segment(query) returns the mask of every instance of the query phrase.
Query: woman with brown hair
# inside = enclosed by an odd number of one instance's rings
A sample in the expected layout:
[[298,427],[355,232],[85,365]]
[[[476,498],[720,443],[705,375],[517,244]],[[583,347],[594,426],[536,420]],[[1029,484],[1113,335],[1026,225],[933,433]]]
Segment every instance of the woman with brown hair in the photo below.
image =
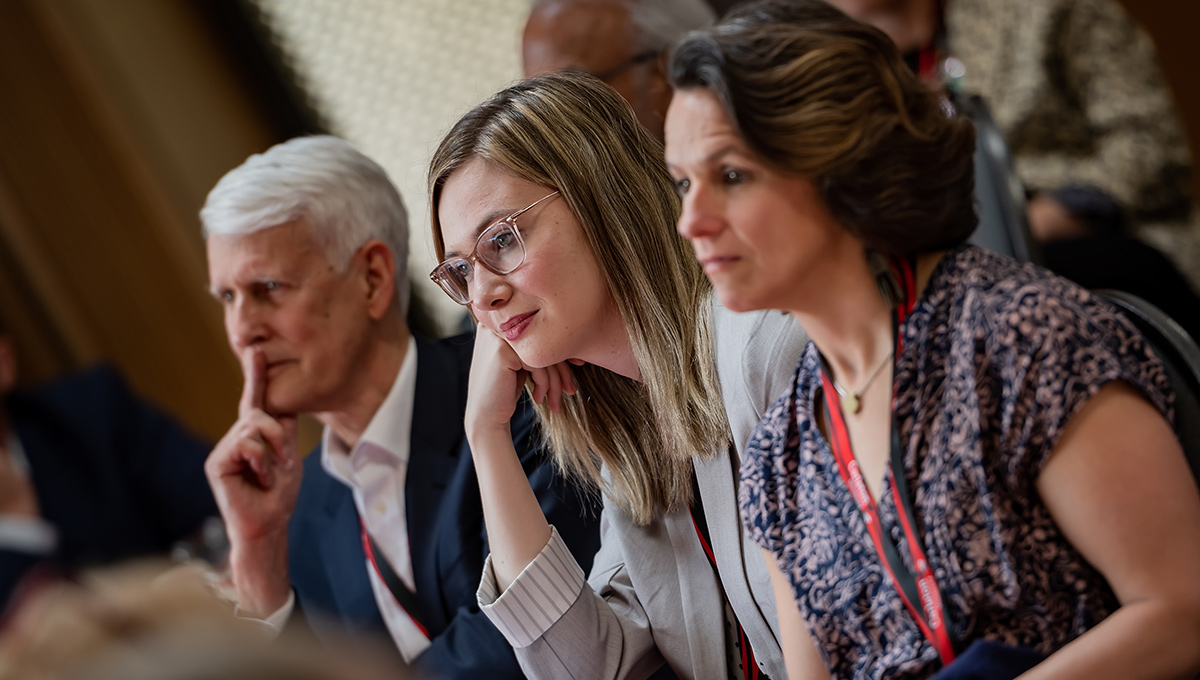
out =
[[[513,644],[525,674],[538,678],[644,678],[665,663],[682,678],[783,676],[771,587],[759,549],[744,541],[736,511],[736,455],[729,443],[745,441],[772,398],[784,388],[787,370],[764,370],[793,364],[805,340],[792,319],[773,313],[734,316],[713,301],[710,286],[675,227],[680,203],[662,160],[662,151],[615,92],[589,75],[562,73],[535,78],[504,90],[468,113],[451,129],[434,154],[429,174],[435,247],[442,262],[431,275],[453,300],[468,306],[478,323],[465,426],[477,470],[491,552],[479,593],[481,608]],[[508,424],[521,391],[528,384],[557,463],[591,492],[603,490],[602,543],[587,581],[534,498],[512,445]]]
[[1200,581],[1200,498],[1170,424],[1173,396],[1163,368],[1131,325],[1088,292],[1046,272],[962,244],[976,224],[972,206],[973,130],[907,69],[888,37],[815,0],[762,0],[739,7],[717,27],[687,37],[672,55],[671,75],[676,91],[666,125],[668,167],[685,199],[680,224],[722,302],[732,310],[785,309],[812,336],[788,391],[764,417],[742,460],[740,499],[746,529],[765,552],[775,585],[783,651],[792,678],[927,678],[944,665],[951,676],[981,656],[989,677],[1058,678],[1192,677],[1200,667]]

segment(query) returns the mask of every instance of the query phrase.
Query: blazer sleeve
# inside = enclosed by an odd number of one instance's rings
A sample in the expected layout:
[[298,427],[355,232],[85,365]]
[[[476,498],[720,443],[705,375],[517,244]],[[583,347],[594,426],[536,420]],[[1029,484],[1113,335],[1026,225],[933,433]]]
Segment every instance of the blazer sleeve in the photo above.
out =
[[640,602],[626,566],[619,521],[609,521],[616,510],[606,503],[601,518],[602,547],[595,557],[590,579],[585,581],[582,569],[568,557],[556,530],[549,544],[500,596],[489,559],[478,595],[481,605],[513,646],[527,678],[544,680],[575,678],[610,680],[647,676],[665,662],[653,636],[647,613]]
[[[527,476],[548,521],[554,526],[568,557],[580,564],[590,565],[599,546],[599,508],[595,498],[572,486],[558,473],[543,446],[533,410],[523,398],[512,421],[513,439]],[[432,646],[420,656],[414,665],[436,677],[451,680],[485,677],[492,678],[525,678],[511,644],[475,601],[460,607],[446,629],[432,641]],[[487,540],[485,527],[480,538],[486,550]]]
[[[649,618],[642,607],[627,570],[619,520],[611,521],[619,509],[610,507],[606,498],[600,510],[594,497],[579,489],[567,487],[542,449],[531,446],[539,439],[530,408],[524,425],[515,438],[529,445],[522,460],[553,531],[550,542],[501,597],[496,584],[489,557],[477,597],[480,607],[514,650],[526,677],[540,679],[645,677],[663,663],[650,630]],[[583,574],[591,567],[591,587]]]

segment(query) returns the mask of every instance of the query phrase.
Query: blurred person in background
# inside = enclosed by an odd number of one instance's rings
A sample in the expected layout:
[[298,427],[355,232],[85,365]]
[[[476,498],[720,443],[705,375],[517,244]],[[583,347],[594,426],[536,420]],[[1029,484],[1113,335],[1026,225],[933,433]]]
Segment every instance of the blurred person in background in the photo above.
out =
[[661,142],[665,113],[672,94],[665,76],[666,53],[671,44],[688,32],[711,25],[715,19],[714,10],[703,0],[535,0],[523,33],[522,56],[525,78],[565,69],[581,70],[597,77],[615,89],[631,106],[642,125]]
[[218,514],[203,471],[203,464],[210,446],[131,391],[114,369],[100,366],[62,378],[31,391],[16,390],[18,359],[12,340],[0,326],[0,587],[0,610],[9,599],[20,581],[38,567],[67,570],[143,555],[165,555],[175,543],[200,533],[205,520]]
[[81,572],[77,580],[45,583],[23,597],[20,608],[0,627],[0,677],[24,680],[333,680],[341,678],[368,680],[405,680],[414,676],[384,651],[361,640],[338,639],[325,645],[312,645],[301,630],[274,640],[257,624],[234,618],[231,605],[216,598],[203,571],[189,568],[171,568],[165,563],[145,560]]
[[[983,97],[1011,150],[1017,173],[1029,192],[1028,216],[1034,237],[1042,243],[1060,242],[1047,255],[1047,265],[1068,275],[1085,274],[1085,286],[1121,259],[1122,244],[1113,239],[1136,237],[1166,252],[1195,287],[1200,285],[1200,224],[1193,219],[1191,158],[1169,87],[1159,67],[1151,38],[1131,20],[1116,0],[828,0],[849,15],[877,26],[892,38],[912,68],[922,76]],[[1137,254],[1129,263],[1145,276],[1156,276],[1155,268],[1141,265],[1150,255]],[[1151,287],[1133,291],[1154,302],[1163,300]],[[1072,262],[1104,252],[1103,260],[1092,263]],[[1157,287],[1176,285],[1177,274]],[[1116,282],[1105,280],[1104,287],[1117,287]],[[1064,243],[1079,240],[1078,248]]]
[[[402,658],[440,678],[521,677],[511,647],[476,605],[474,591],[488,550],[477,483],[462,428],[473,342],[469,334],[437,342],[412,334],[404,319],[409,301],[407,215],[399,194],[381,167],[338,138],[300,137],[253,156],[218,181],[201,212],[207,246],[211,292],[223,307],[229,346],[242,362],[245,380],[238,420],[211,453],[205,467],[227,525],[231,545],[230,564],[240,615],[264,620],[277,630],[301,611],[319,636],[351,629],[388,635]],[[545,511],[556,518],[577,558],[589,563],[598,545],[595,511],[557,476],[539,447],[530,407],[524,401],[510,433],[525,475]],[[320,447],[301,464],[296,441],[296,415],[310,412],[326,426]]]

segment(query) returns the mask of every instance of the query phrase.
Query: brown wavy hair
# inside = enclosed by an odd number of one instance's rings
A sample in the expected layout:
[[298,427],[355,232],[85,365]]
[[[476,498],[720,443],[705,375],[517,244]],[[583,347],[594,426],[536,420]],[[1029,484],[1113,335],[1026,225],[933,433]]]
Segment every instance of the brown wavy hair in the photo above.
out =
[[571,368],[580,391],[564,400],[561,414],[540,405],[535,406],[559,465],[592,488],[603,489],[638,525],[650,522],[656,513],[686,507],[691,497],[692,456],[707,456],[725,449],[729,444],[728,424],[717,380],[713,348],[711,288],[687,242],[675,230],[681,204],[665,165],[661,145],[639,124],[628,104],[600,80],[582,73],[563,72],[544,75],[507,88],[463,116],[446,135],[432,157],[429,173],[433,238],[438,258],[445,257],[438,210],[444,183],[467,162],[480,157],[519,178],[560,192],[583,231],[622,317],[642,379],[637,382],[592,364]]
[[870,249],[892,255],[942,250],[965,242],[977,224],[973,198],[975,133],[971,121],[955,112],[939,93],[919,79],[905,63],[891,40],[883,33],[818,0],[759,0],[738,6],[717,26],[688,35],[670,56],[669,78],[676,89],[702,88],[714,92],[735,127],[758,157],[783,172],[812,179],[837,220]]

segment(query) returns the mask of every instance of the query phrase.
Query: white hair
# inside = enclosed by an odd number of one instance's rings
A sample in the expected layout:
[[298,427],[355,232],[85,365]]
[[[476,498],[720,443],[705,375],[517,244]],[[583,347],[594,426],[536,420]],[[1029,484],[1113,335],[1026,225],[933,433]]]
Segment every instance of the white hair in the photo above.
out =
[[[624,6],[628,11],[631,24],[635,34],[633,38],[635,53],[663,52],[689,32],[706,28],[715,23],[717,18],[714,9],[704,0],[606,0],[615,4]],[[533,0],[532,8],[559,3],[566,4],[576,0]]]
[[250,157],[241,165],[225,174],[208,195],[200,214],[203,235],[246,235],[304,217],[313,236],[339,274],[345,272],[355,252],[370,239],[378,239],[389,247],[394,258],[396,299],[402,316],[407,313],[411,286],[407,276],[408,238],[407,213],[402,199],[383,168],[343,140],[332,136],[323,135],[294,138]]

